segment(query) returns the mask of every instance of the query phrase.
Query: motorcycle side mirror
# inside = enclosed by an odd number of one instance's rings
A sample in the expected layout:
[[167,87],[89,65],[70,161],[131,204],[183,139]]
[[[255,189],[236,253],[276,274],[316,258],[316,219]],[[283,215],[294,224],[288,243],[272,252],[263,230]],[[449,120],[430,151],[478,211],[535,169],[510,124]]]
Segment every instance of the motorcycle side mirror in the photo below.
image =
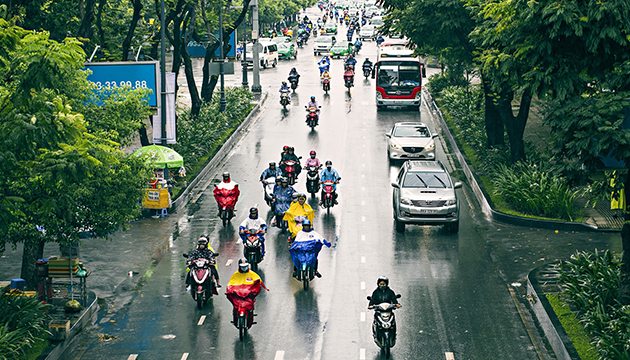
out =
[[397,294],[396,296],[397,300],[399,298],[401,298],[401,294]]
[[389,138],[391,138],[391,134],[389,133],[385,133],[385,136]]
[[306,109],[309,109],[307,108],[309,107],[305,106]]
[[462,183],[460,182],[456,182],[454,185],[454,189],[457,189],[462,188]]
[[302,156],[299,156],[298,159],[302,159]]
[[186,258],[188,258],[188,254],[187,253],[183,253],[182,256]]
[[218,251],[217,253],[216,251],[214,254],[215,257],[218,257],[219,255]]
[[391,185],[392,187],[400,189],[400,185],[396,183],[392,182]]
[[371,296],[367,296],[367,300],[370,300],[371,302]]
[[321,106],[318,106],[318,108],[321,108]]

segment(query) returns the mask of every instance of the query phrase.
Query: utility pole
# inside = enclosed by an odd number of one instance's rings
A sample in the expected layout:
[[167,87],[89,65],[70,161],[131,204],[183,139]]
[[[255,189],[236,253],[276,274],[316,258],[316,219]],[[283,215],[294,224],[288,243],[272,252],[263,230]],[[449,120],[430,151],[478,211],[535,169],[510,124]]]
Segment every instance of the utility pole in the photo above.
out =
[[220,112],[225,112],[227,102],[225,97],[224,80],[224,42],[223,31],[222,8],[222,2],[223,1],[219,0],[219,22],[220,54],[220,61],[219,65],[220,81]]
[[161,72],[161,76],[160,97],[161,101],[160,105],[161,125],[161,144],[165,146],[167,143],[166,120],[166,73],[165,69],[166,65],[165,34],[165,29],[167,25],[165,17],[165,5],[164,0],[161,0],[161,22],[160,26],[161,34],[161,62],[160,66]]
[[259,37],[258,10],[258,4],[257,0],[252,0],[252,19],[253,27],[252,31],[253,53],[253,83],[251,91],[255,93],[262,93],[262,88],[260,84],[259,72],[260,62],[259,55],[261,46],[258,41]]
[[243,34],[242,57],[242,62],[241,62],[243,74],[242,85],[242,87],[249,90],[248,79],[247,71],[246,50],[247,37],[246,36],[247,24],[246,20],[247,16],[247,10],[244,18],[243,21]]

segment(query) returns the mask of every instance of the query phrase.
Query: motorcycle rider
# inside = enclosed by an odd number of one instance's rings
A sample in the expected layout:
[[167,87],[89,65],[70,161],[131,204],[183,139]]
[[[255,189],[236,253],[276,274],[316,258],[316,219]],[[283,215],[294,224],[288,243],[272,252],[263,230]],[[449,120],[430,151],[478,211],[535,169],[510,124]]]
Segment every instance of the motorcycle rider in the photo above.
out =
[[330,66],[330,60],[328,56],[326,54],[318,63],[320,71],[320,74],[324,72],[324,71],[328,71]]
[[[275,204],[275,210],[277,215],[284,213],[290,207],[292,194],[296,192],[294,188],[288,184],[288,179],[284,177],[281,178],[280,186],[277,186],[274,190],[274,197],[273,201]],[[276,227],[281,227],[280,220],[281,222],[281,218],[277,217]]]
[[246,231],[253,229],[257,231],[261,244],[261,254],[263,258],[265,254],[265,240],[264,235],[266,234],[267,228],[266,222],[258,216],[258,208],[252,207],[249,212],[249,217],[242,222],[239,227],[239,234],[244,244],[247,238]]
[[354,30],[352,26],[351,25],[347,31],[347,38],[349,42],[351,41],[354,33]]
[[350,67],[353,71],[357,62],[357,61],[353,56],[352,54],[349,54],[345,61],[345,66],[346,68]]
[[[302,229],[297,234],[289,249],[291,251],[294,264],[293,277],[297,277],[298,263],[297,265],[293,254],[296,252],[306,252],[300,245],[304,242],[315,241],[315,246],[308,252],[314,253],[315,259],[316,259],[322,245],[331,246],[331,244],[325,240],[322,235],[313,230],[311,220],[306,219],[302,223]],[[318,272],[318,260],[315,260],[314,269],[315,276],[321,278],[322,274]]]
[[[260,286],[269,292],[258,274],[250,270],[250,266],[246,259],[239,259],[238,264],[238,269],[230,278],[226,292],[226,296],[233,306],[233,323],[237,324],[238,310],[241,309],[248,311],[248,322],[247,327],[250,328],[253,324],[253,315],[255,300],[256,296],[260,293]],[[242,296],[245,292],[247,296]]]
[[287,92],[291,89],[288,86],[286,81],[282,81],[281,88],[279,90],[280,94],[281,93],[286,91]]
[[291,83],[294,78],[297,86],[299,84],[299,80],[300,76],[295,67],[293,67],[290,72],[288,78],[288,79]]
[[[314,211],[310,205],[306,201],[306,195],[302,193],[297,194],[297,201],[292,202],[290,208],[286,212],[283,220],[287,221],[289,225],[289,229],[292,235],[293,239],[301,229],[304,220],[308,220],[312,222],[315,216]],[[296,193],[292,194],[296,196]]]
[[281,163],[282,159],[285,155],[286,153],[287,155],[289,147],[290,146],[286,145],[284,146],[283,146],[281,154],[281,158],[280,165],[282,165]]
[[[202,235],[198,240],[196,248],[190,252],[187,261],[187,265],[191,266],[193,261],[201,258],[211,260],[215,259],[214,251],[209,246],[208,235]],[[217,289],[222,287],[219,281],[219,275],[215,264],[210,266],[211,273],[215,280]],[[185,282],[187,291],[189,290],[191,275],[188,271]]]
[[278,178],[282,176],[282,173],[280,169],[276,167],[276,163],[274,162],[269,162],[269,167],[262,172],[260,177],[260,181],[263,182],[263,187],[264,185],[264,180],[269,179],[267,178],[273,177]]
[[[338,204],[337,199],[338,195],[336,191],[336,184],[341,178],[335,169],[332,168],[332,161],[327,160],[325,164],[327,169],[322,170],[320,174],[320,185],[325,181],[332,181],[336,182],[332,185],[335,190],[333,194],[333,199],[336,206]],[[325,194],[324,189],[322,187],[321,199],[323,199]],[[322,201],[320,201],[319,205],[322,206]]]
[[321,79],[323,80],[327,79],[329,82],[331,79],[331,77],[329,71],[325,70],[321,75]]
[[379,46],[383,43],[385,39],[380,35],[379,36],[376,41],[377,45],[378,46]]
[[215,199],[219,208],[219,212],[217,216],[221,216],[222,206],[228,202],[233,200],[235,204],[240,194],[240,191],[237,183],[231,180],[229,172],[223,172],[223,181],[215,186],[214,193]]
[[351,87],[353,84],[354,76],[354,72],[353,67],[349,66],[346,66],[346,69],[344,73],[344,81],[348,81],[351,82]]
[[309,159],[307,159],[304,165],[305,167],[314,166],[318,168],[322,166],[321,165],[320,161],[316,156],[316,152],[315,150],[311,150],[309,155],[310,155]]
[[298,175],[300,174],[301,170],[300,162],[298,156],[294,154],[294,149],[293,147],[289,147],[286,154],[285,155],[284,154],[281,162],[282,166],[283,173],[285,173],[285,166],[284,166],[286,161],[293,161],[296,163],[295,166],[295,178],[297,179]]
[[[316,100],[315,96],[311,96],[310,101],[307,105],[307,111],[312,107],[316,109],[317,115],[319,116],[320,111],[319,106]],[[308,122],[308,119],[307,120]]]
[[[386,276],[382,276],[377,279],[377,288],[373,292],[369,304],[368,309],[373,309],[375,305],[383,303],[395,304],[399,308],[402,306],[399,304],[395,293],[388,285],[389,284],[389,280]],[[373,331],[374,341],[377,342],[376,334]],[[377,313],[375,312],[374,316],[376,317]]]
[[364,67],[369,66],[371,70],[373,65],[373,63],[368,59],[370,58],[365,58],[365,59],[362,65],[362,68],[366,68]]

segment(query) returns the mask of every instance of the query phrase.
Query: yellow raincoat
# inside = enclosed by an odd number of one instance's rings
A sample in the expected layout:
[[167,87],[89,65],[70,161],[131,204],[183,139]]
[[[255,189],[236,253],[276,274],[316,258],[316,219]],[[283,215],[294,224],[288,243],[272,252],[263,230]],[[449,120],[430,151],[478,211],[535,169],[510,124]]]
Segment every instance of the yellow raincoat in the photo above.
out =
[[309,204],[305,203],[301,206],[299,202],[293,202],[290,207],[285,213],[283,220],[288,221],[289,229],[292,235],[292,238],[296,236],[298,232],[302,230],[301,222],[305,219],[307,219],[313,222],[315,216],[314,211]]

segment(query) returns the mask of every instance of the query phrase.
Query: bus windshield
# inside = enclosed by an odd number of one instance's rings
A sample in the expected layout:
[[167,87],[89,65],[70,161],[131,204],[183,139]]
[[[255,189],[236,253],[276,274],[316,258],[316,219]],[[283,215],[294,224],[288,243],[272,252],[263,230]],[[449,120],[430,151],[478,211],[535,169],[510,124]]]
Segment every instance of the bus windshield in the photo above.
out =
[[421,78],[420,63],[407,62],[402,64],[395,63],[389,64],[384,63],[379,66],[377,81],[377,86],[384,87],[419,87],[421,82]]

